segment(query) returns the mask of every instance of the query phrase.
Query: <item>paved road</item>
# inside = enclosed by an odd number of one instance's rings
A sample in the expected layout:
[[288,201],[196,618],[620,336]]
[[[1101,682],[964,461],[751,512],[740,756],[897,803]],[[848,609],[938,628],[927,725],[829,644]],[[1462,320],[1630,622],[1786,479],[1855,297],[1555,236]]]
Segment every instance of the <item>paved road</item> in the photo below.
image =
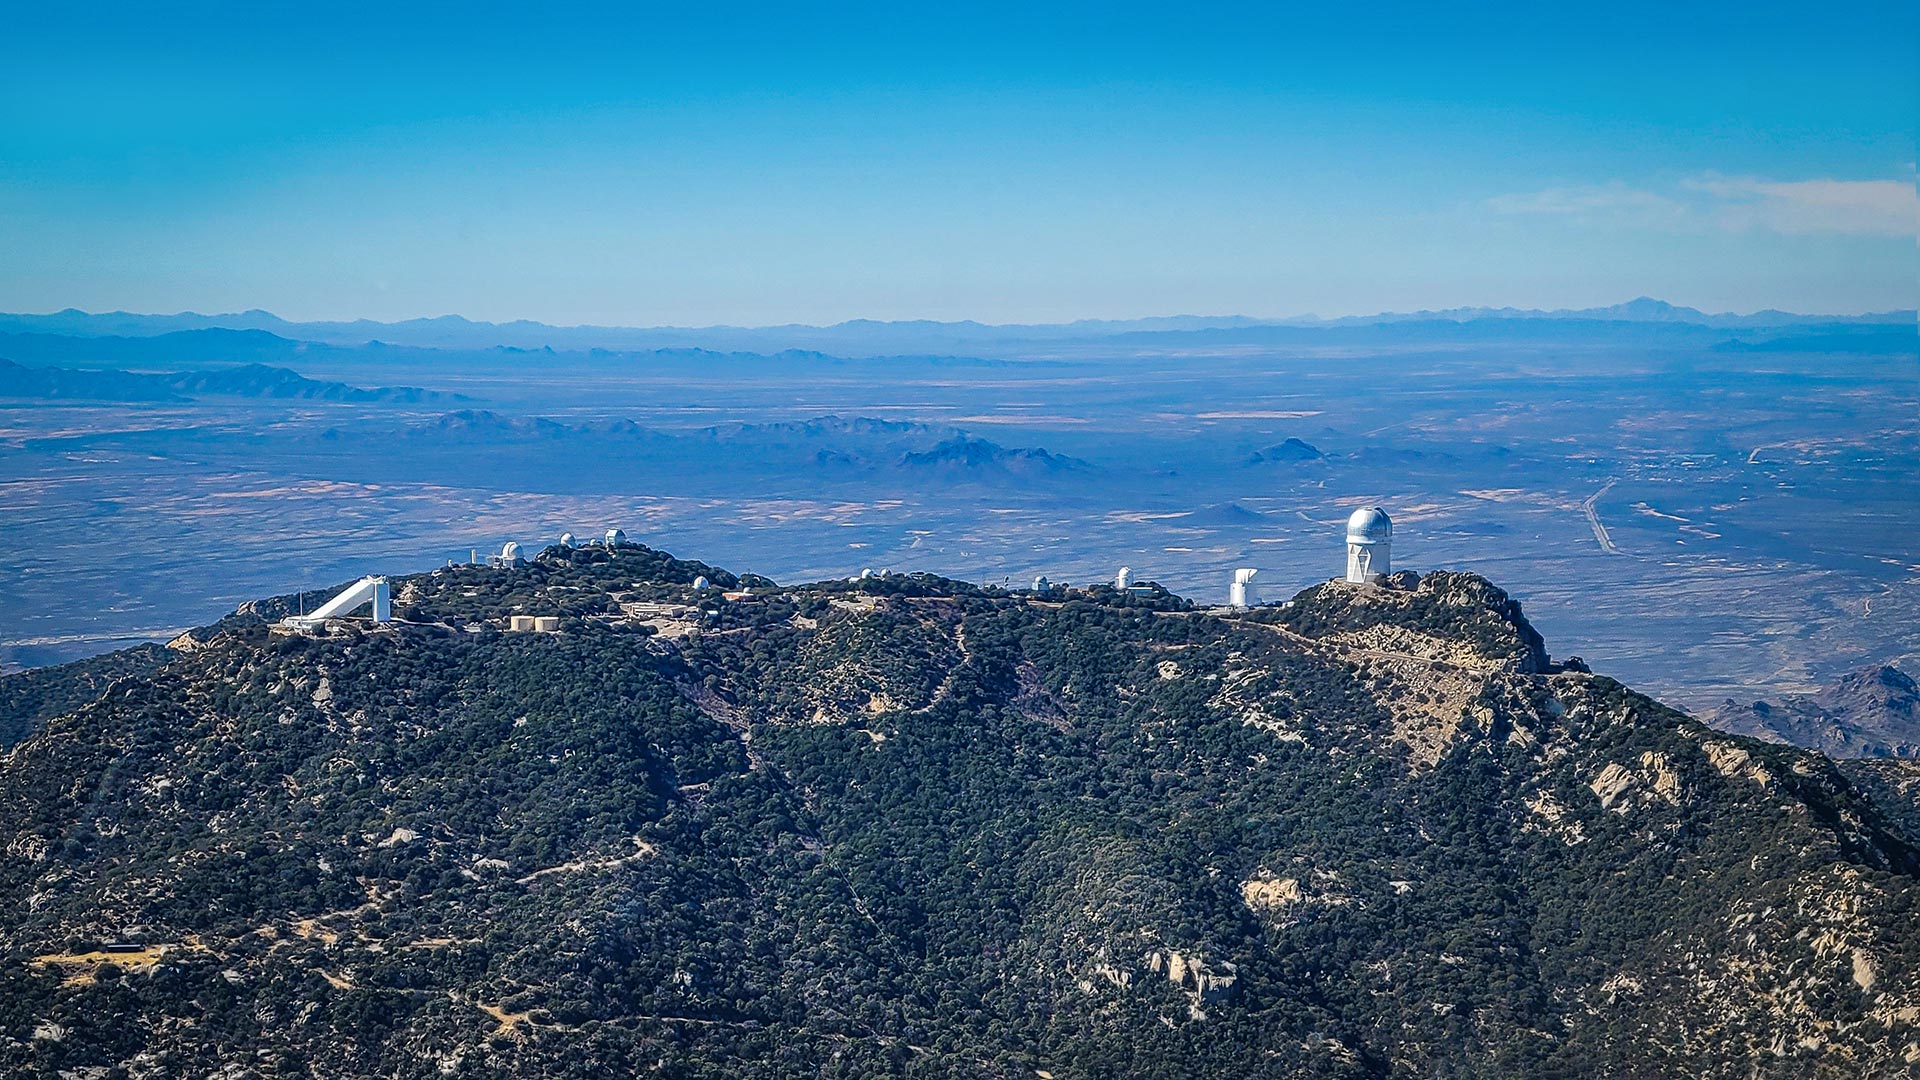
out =
[[1613,542],[1608,531],[1597,515],[1596,506],[1598,500],[1617,483],[1617,479],[1610,479],[1603,487],[1582,502],[1581,507],[1599,544],[1604,552],[1611,555],[1625,555]]

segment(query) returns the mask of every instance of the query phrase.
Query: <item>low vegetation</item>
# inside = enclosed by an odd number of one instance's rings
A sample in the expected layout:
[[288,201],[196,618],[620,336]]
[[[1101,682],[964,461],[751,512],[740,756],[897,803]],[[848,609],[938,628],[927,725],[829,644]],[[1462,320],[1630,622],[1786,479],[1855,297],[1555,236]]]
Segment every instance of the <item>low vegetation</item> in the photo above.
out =
[[[1312,591],[1290,610],[1220,618],[1170,598],[1091,589],[1047,600],[918,575],[788,588],[632,547],[549,551],[521,569],[453,568],[394,582],[399,625],[293,637],[268,630],[284,601],[264,602],[183,641],[167,663],[73,690],[0,765],[0,1070],[10,1075],[520,1076],[851,1077],[1583,1076],[1808,1077],[1896,1075],[1920,1062],[1920,853],[1877,804],[1818,755],[1718,734],[1603,677],[1554,669],[1516,605],[1480,578],[1438,574],[1387,597]],[[514,613],[561,614],[559,634],[503,633]]]

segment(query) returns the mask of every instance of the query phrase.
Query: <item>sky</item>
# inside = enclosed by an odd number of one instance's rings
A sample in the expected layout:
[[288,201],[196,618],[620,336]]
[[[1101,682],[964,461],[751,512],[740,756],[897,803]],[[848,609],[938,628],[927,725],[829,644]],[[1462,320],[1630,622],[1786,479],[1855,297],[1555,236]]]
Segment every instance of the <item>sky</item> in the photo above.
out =
[[1649,295],[1710,310],[1851,312],[1913,307],[1919,283],[1914,136],[1920,117],[1920,17],[1912,4],[1564,5],[903,5],[418,5],[19,5],[0,40],[0,310],[273,311],[290,319],[435,316],[632,325],[827,323],[853,318],[1036,322],[1174,314],[1335,315],[1457,306],[1584,307]]

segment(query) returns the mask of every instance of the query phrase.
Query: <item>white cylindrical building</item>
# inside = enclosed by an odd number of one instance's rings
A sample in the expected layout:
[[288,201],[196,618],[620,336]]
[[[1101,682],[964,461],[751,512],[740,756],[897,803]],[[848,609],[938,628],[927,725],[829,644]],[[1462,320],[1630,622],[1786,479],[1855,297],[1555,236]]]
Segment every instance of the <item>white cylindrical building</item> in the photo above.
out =
[[1121,590],[1126,590],[1132,583],[1132,571],[1130,567],[1122,566],[1118,570],[1115,576],[1115,588]]
[[1353,512],[1346,525],[1347,565],[1345,581],[1358,584],[1375,582],[1391,572],[1390,560],[1392,524],[1387,514],[1380,507],[1363,507]]
[[1233,580],[1230,586],[1229,606],[1236,609],[1245,609],[1259,604],[1252,582],[1258,571],[1252,568],[1235,569]]

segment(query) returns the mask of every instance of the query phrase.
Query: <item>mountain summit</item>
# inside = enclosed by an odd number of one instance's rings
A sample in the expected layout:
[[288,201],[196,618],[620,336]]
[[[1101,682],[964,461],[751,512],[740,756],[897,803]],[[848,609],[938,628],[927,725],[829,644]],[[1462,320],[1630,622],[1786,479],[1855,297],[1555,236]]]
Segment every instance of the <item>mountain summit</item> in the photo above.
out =
[[[175,642],[166,657],[27,694],[35,730],[0,759],[0,1066],[8,1075],[609,1076],[1323,1077],[1538,1076],[1845,1077],[1900,1074],[1920,1061],[1920,851],[1887,813],[1816,754],[1715,732],[1604,677],[1554,664],[1515,600],[1472,574],[1395,575],[1384,588],[1319,585],[1290,606],[1233,614],[1098,586],[1044,599],[919,574],[786,587],[636,546],[550,549],[518,568],[455,567],[391,581],[396,622],[287,635],[270,625],[296,598],[263,601]],[[557,633],[509,633],[512,615],[555,615]]]

